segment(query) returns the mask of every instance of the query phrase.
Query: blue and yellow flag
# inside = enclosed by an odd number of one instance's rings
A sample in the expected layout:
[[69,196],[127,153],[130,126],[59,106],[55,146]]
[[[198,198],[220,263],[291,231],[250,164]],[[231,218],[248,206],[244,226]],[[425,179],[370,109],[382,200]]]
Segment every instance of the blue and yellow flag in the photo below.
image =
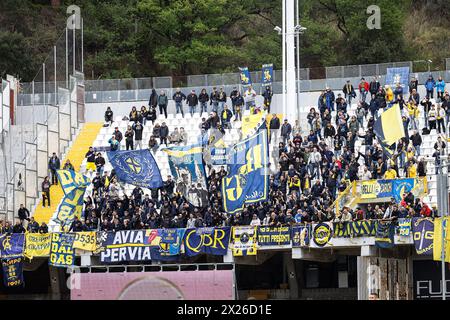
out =
[[266,64],[262,66],[262,84],[265,85],[271,85],[273,82],[273,64]]
[[244,86],[247,86],[252,85],[250,74],[248,67],[239,67],[240,73],[241,84]]
[[400,106],[397,104],[382,113],[380,117],[375,121],[374,126],[374,132],[383,148],[386,155],[391,158],[394,152],[388,148],[401,139],[405,137],[404,127],[400,110]]
[[177,147],[173,147],[162,149],[168,155],[169,165],[176,184],[176,190],[180,193],[195,207],[204,207],[208,206],[208,192],[205,169],[203,162],[203,149],[201,145],[190,145],[192,146]]
[[269,189],[268,162],[268,147],[267,130],[261,129],[255,135],[235,145],[230,151],[228,170],[228,175],[222,179],[222,186],[223,202],[224,208],[227,213],[235,213],[241,211],[245,204],[256,203],[267,200]]
[[151,153],[147,148],[143,150],[107,152],[108,157],[114,169],[119,180],[125,183],[145,188],[158,188],[164,186],[159,168]]
[[58,179],[65,195],[57,211],[56,222],[68,226],[73,220],[76,215],[79,219],[81,216],[84,202],[83,201],[84,195],[87,187],[90,183],[87,177],[79,173],[69,170],[57,170]]

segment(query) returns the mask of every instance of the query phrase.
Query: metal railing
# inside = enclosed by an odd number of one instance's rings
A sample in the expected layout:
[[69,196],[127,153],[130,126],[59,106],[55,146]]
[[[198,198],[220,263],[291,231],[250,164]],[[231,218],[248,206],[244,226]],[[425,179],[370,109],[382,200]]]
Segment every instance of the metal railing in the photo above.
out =
[[[158,95],[160,90],[164,90],[171,100],[175,88],[180,87],[185,94],[193,89],[199,92],[204,88],[209,92],[215,87],[223,87],[228,94],[235,87],[239,87],[240,83],[239,73],[225,73],[221,74],[193,75],[178,77],[157,77],[122,79],[85,80],[86,103],[104,103],[138,101],[148,100],[153,88],[157,89]],[[302,92],[317,91],[324,90],[325,87],[329,87],[333,90],[340,90],[348,79],[356,86],[363,76],[370,82],[370,77],[377,76],[381,84],[384,84],[387,69],[393,67],[410,67],[411,73],[416,74],[420,84],[424,84],[430,73],[436,78],[442,76],[446,82],[450,82],[450,57],[442,66],[443,71],[425,71],[429,66],[418,62],[422,61],[408,62],[399,62],[363,65],[338,66],[334,67],[300,69],[301,76],[300,87]],[[18,98],[18,105],[42,104],[46,102],[55,100],[55,94],[52,90],[55,86],[55,82],[48,83],[35,81],[31,83],[22,83],[21,92]],[[254,90],[260,94],[265,90],[261,84],[261,71],[250,72]],[[282,72],[274,69],[274,81],[272,87],[274,93],[279,95],[282,91]],[[57,87],[64,85],[57,82]]]

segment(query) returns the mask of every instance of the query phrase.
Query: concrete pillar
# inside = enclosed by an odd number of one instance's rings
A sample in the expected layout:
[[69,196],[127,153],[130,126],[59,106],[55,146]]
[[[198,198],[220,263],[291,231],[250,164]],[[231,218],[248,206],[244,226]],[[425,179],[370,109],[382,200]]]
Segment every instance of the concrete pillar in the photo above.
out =
[[357,259],[357,265],[358,275],[357,279],[358,295],[358,300],[368,300],[370,294],[377,294],[380,300],[408,300],[412,298],[412,290],[411,275],[412,271],[410,267],[410,258],[404,259],[385,258],[364,256],[359,256]]
[[289,286],[290,298],[291,300],[298,299],[299,296],[297,278],[294,262],[290,253],[284,253],[283,256],[283,262],[284,268],[287,274],[287,277]]

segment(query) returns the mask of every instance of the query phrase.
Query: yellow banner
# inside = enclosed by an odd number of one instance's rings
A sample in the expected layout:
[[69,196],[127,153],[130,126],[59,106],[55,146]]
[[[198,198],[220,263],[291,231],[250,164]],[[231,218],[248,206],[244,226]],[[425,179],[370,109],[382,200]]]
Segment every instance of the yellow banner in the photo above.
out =
[[377,180],[370,180],[368,181],[362,181],[361,184],[360,194],[361,194],[360,198],[365,199],[370,199],[377,198],[377,195],[380,191],[380,186]]
[[[434,223],[434,227],[433,250],[433,260],[438,261],[442,261],[442,218],[435,218]],[[445,229],[445,254],[444,258],[446,262],[450,262],[450,217],[445,217],[446,228]]]
[[74,248],[89,251],[95,251],[97,246],[96,236],[96,232],[79,232],[75,233],[75,240],[73,246]]
[[242,120],[242,131],[243,137],[245,137],[250,134],[253,130],[255,130],[259,122],[261,122],[263,115],[261,114],[258,114],[254,115],[244,116]]
[[35,257],[44,257],[49,256],[51,243],[51,233],[46,234],[30,233],[26,233],[25,249],[24,254],[27,258],[31,259]]

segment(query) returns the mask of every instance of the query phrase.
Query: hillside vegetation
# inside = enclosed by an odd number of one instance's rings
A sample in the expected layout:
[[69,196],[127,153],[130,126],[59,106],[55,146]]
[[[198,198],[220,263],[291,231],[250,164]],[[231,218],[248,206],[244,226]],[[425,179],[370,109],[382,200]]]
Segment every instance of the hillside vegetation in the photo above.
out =
[[[19,76],[24,82],[32,80],[65,27],[67,5],[74,4],[80,6],[85,28],[85,73],[88,78],[116,78],[230,72],[236,72],[238,66],[248,66],[253,70],[259,69],[263,63],[274,63],[276,68],[281,68],[281,37],[272,29],[277,25],[281,25],[281,0],[82,0],[78,1],[48,0],[1,0],[0,5],[0,76],[9,73]],[[381,7],[381,30],[369,30],[365,24],[369,16],[366,11],[369,2],[360,0],[301,0],[301,23],[309,29],[301,38],[301,67],[321,67],[335,65],[359,64],[414,60],[433,59],[433,68],[442,68],[444,58],[450,57],[450,0],[413,1],[409,0],[375,0],[370,2]]]

